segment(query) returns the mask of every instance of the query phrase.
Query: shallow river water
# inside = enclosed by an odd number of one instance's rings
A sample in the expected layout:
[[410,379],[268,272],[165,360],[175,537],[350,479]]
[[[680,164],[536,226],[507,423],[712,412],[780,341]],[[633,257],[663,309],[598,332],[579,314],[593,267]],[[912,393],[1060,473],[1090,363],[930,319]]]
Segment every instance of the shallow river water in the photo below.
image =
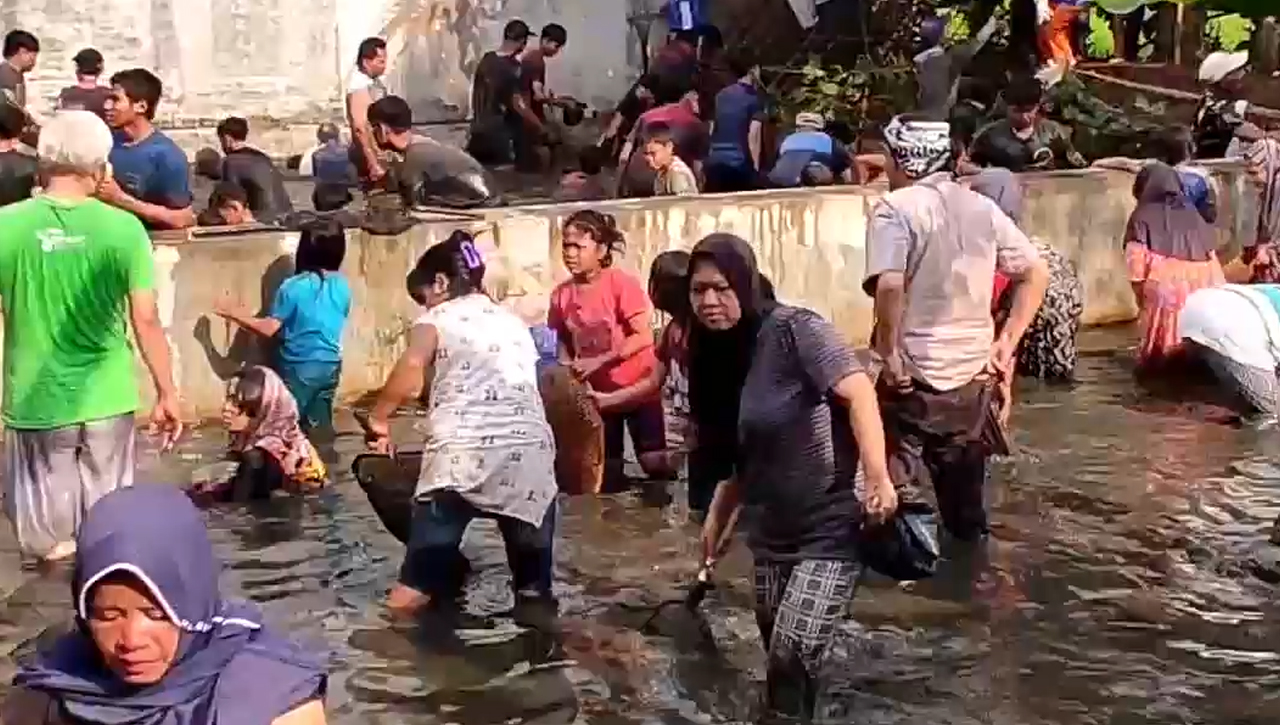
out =
[[[872,580],[858,592],[827,669],[824,709],[839,722],[1016,724],[1273,723],[1280,721],[1280,612],[1274,589],[1245,570],[1251,552],[1269,550],[1266,540],[1280,508],[1280,466],[1268,452],[1277,438],[1224,424],[1207,406],[1161,401],[1139,391],[1132,380],[1127,331],[1088,331],[1075,389],[1022,386],[1015,415],[1016,456],[997,464],[991,487],[996,535],[983,551],[951,550],[938,578],[906,588]],[[212,511],[208,519],[218,551],[227,560],[226,590],[259,602],[271,622],[331,653],[330,722],[485,725],[501,723],[723,723],[751,721],[755,716],[763,663],[750,610],[747,560],[740,546],[720,572],[725,585],[707,600],[704,626],[666,606],[646,628],[652,604],[678,596],[695,560],[695,531],[680,508],[637,495],[567,501],[557,555],[558,619],[538,611],[512,612],[500,540],[488,525],[473,526],[464,549],[478,564],[462,615],[393,624],[378,605],[396,573],[402,549],[381,527],[347,469],[363,443],[350,433],[337,439],[336,486],[314,499]],[[40,631],[67,620],[65,579],[30,579],[0,609],[0,649],[27,651]],[[175,457],[144,456],[145,479],[183,482],[222,445],[218,430],[205,427],[190,438]],[[406,443],[415,437],[407,419],[396,430]]]

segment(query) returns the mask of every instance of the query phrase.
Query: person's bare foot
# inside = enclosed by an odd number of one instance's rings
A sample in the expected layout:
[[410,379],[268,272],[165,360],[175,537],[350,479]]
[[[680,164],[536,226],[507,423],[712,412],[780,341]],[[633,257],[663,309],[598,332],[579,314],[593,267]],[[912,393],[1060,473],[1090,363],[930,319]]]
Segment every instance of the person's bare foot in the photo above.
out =
[[404,617],[412,617],[423,611],[431,602],[431,597],[410,587],[397,583],[392,588],[386,598],[385,605],[393,615]]

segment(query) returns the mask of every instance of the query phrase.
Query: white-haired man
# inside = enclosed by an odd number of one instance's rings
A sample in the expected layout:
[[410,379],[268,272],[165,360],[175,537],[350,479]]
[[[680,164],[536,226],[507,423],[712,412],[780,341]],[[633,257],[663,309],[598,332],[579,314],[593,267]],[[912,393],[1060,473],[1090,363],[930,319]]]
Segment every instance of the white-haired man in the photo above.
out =
[[157,400],[151,419],[169,447],[181,430],[169,350],[159,318],[153,284],[152,247],[142,223],[132,214],[93,198],[108,172],[113,139],[104,121],[89,111],[59,111],[42,128],[37,149],[45,187],[42,195],[0,209],[0,227],[6,243],[0,246],[0,295],[5,333],[3,369],[4,474],[5,512],[12,519],[23,554],[51,561],[73,554],[75,533],[89,507],[105,493],[133,482],[135,414],[140,400],[127,328],[132,323],[138,348],[154,382]]

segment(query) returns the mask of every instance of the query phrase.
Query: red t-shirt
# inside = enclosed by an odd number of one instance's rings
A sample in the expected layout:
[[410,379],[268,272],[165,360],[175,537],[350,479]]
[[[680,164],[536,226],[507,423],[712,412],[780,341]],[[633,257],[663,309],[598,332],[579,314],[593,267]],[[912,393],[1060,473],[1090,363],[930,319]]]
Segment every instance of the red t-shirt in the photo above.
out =
[[[551,294],[547,323],[567,346],[574,359],[595,357],[619,349],[626,337],[625,322],[636,315],[650,313],[650,302],[644,289],[634,277],[620,269],[607,268],[591,283],[579,283],[571,279],[557,286]],[[592,388],[601,392],[613,392],[633,385],[649,374],[656,363],[654,348],[650,346],[633,356],[604,367],[587,380]]]

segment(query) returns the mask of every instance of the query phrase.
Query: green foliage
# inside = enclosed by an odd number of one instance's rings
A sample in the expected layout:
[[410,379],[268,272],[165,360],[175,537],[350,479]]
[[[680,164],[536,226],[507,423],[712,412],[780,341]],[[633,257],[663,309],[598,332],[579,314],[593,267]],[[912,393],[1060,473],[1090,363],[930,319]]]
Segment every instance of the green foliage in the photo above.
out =
[[823,114],[829,121],[841,121],[858,130],[870,119],[885,120],[898,110],[908,108],[914,97],[914,85],[910,71],[904,67],[875,68],[866,59],[851,68],[825,63],[814,56],[803,66],[785,74],[779,84],[779,109],[788,123],[800,112],[813,112]]
[[1209,20],[1206,29],[1206,51],[1234,51],[1247,48],[1254,29],[1254,24],[1250,20],[1235,14],[1217,16]]

